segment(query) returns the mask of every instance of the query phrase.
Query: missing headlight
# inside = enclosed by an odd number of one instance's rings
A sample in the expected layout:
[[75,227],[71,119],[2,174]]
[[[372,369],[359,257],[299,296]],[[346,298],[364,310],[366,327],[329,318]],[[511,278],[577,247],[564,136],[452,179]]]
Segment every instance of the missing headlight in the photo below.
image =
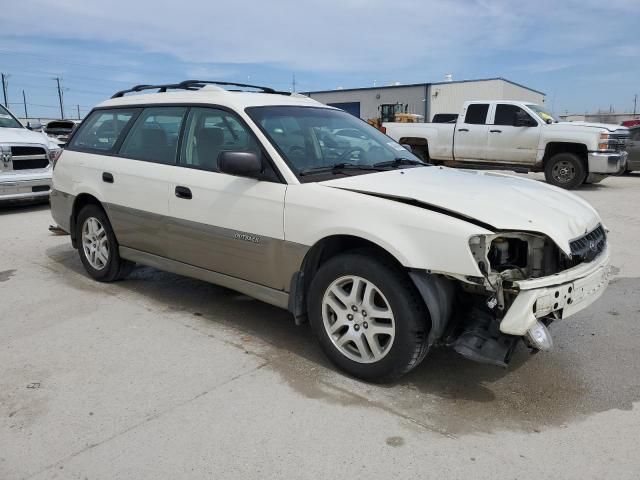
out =
[[523,269],[527,267],[528,261],[528,242],[518,238],[507,238],[503,237],[494,239],[491,244],[488,254],[488,259],[493,270],[500,272],[509,269]]

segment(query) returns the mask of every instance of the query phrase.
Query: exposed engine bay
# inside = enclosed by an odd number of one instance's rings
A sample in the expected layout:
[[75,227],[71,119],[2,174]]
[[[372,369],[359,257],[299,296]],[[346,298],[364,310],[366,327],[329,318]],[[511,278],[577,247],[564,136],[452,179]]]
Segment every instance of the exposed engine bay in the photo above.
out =
[[506,367],[520,338],[534,353],[540,350],[549,350],[552,346],[551,336],[547,328],[553,321],[563,318],[563,308],[572,303],[572,286],[557,287],[554,295],[559,298],[544,302],[534,301],[529,312],[534,323],[524,335],[509,335],[500,330],[501,322],[520,294],[519,282],[546,277],[550,277],[595,259],[606,248],[606,232],[600,224],[596,229],[571,242],[572,255],[567,255],[546,235],[524,232],[501,232],[491,235],[472,237],[469,242],[470,249],[483,277],[468,277],[456,283],[455,293],[451,294],[452,314],[441,340],[443,344],[453,347],[460,354],[472,360]]

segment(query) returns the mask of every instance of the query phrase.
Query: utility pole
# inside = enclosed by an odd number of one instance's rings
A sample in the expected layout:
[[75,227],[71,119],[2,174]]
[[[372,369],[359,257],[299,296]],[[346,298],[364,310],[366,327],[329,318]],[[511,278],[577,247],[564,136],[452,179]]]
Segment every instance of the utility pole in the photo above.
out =
[[58,92],[60,109],[61,119],[64,119],[63,97],[63,93],[60,85],[60,81],[59,77],[55,77],[55,79],[57,83],[57,90]]
[[80,107],[78,103],[77,106],[77,117],[79,121],[81,119],[80,114]]
[[636,116],[636,112],[637,104],[638,94],[635,94],[634,99],[634,105],[633,114],[634,118]]
[[3,93],[4,97],[4,104],[8,109],[8,98],[7,94],[8,82],[8,76],[3,73],[1,75]]
[[295,74],[293,74],[292,81],[292,92],[295,93],[296,91],[296,83]]
[[28,115],[26,98],[24,89],[22,90],[23,102],[24,108],[25,118],[28,118]]

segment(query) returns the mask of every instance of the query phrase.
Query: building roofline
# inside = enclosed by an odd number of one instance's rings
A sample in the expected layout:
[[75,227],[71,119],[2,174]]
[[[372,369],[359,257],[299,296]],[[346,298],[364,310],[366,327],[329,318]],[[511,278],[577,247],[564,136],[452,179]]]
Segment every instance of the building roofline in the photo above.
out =
[[418,83],[399,85],[389,85],[370,87],[351,88],[303,92],[307,95],[327,93],[344,92],[361,91],[376,90],[393,88],[425,86],[464,83],[481,82],[500,80],[541,95],[546,96],[546,93],[534,89],[502,77],[495,77],[491,78],[476,79],[464,80],[460,80],[425,83]]
[[411,83],[413,84],[391,85],[386,85],[371,87],[366,87],[346,88],[325,90],[302,92],[307,95],[314,94],[327,93],[344,92],[359,91],[376,90],[394,88],[425,86],[428,86],[430,83]]

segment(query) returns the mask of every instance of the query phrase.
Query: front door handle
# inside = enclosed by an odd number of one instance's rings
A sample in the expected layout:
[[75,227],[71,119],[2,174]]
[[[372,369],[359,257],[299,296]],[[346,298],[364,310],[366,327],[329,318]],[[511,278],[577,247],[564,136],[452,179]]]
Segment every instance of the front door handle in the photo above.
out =
[[458,131],[461,132],[467,132],[470,130],[466,128],[459,128]]
[[108,183],[114,183],[114,178],[112,174],[108,172],[103,172],[102,174],[102,178],[103,182]]
[[502,130],[494,129],[495,130],[490,130],[490,133],[502,133]]
[[182,186],[176,186],[175,189],[175,193],[176,197],[184,199],[192,199],[192,193],[190,189],[186,187]]

